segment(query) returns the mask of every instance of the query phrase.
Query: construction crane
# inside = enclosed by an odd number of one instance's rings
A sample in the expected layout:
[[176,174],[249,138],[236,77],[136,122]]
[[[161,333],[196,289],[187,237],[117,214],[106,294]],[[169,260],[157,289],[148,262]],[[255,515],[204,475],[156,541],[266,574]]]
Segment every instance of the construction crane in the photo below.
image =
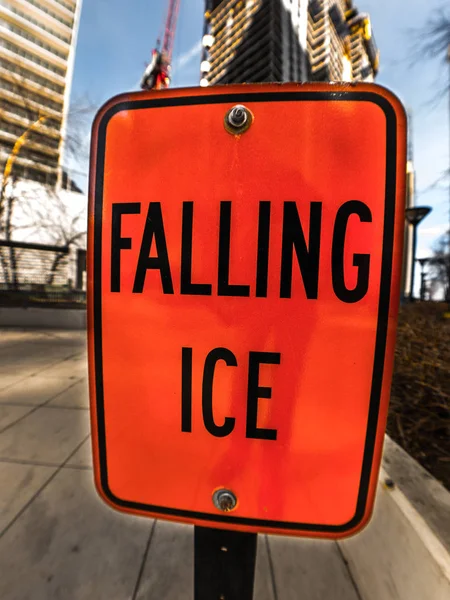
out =
[[156,46],[152,51],[152,57],[151,61],[147,66],[142,77],[141,86],[142,90],[159,90],[168,88],[170,84],[170,76],[172,56],[176,26],[179,12],[180,0],[168,0],[167,17],[165,23],[163,42],[160,49],[160,39],[157,40]]

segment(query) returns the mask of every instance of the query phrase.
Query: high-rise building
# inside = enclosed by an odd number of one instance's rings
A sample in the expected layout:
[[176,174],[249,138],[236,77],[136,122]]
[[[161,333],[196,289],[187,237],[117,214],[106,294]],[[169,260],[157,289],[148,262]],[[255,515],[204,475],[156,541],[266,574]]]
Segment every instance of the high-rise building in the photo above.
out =
[[201,67],[202,75],[201,86],[232,83],[304,81],[371,81],[378,71],[378,52],[373,38],[369,16],[358,12],[350,0],[206,0],[203,44],[204,48]]
[[67,118],[77,32],[82,0],[1,0],[0,7],[0,176],[16,142],[24,132],[28,130],[26,139],[15,158],[12,174],[18,177],[53,185],[60,184],[65,149]]

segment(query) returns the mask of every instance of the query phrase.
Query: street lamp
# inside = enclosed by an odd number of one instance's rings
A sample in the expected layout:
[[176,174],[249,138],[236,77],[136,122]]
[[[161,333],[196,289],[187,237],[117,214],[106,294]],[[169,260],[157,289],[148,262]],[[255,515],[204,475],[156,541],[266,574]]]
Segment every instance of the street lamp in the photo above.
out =
[[413,227],[413,243],[411,267],[411,274],[410,291],[409,300],[412,301],[414,300],[413,292],[414,288],[414,278],[416,257],[417,241],[417,228],[419,224],[430,212],[432,210],[431,207],[425,206],[414,206],[406,209],[405,213],[406,219]]

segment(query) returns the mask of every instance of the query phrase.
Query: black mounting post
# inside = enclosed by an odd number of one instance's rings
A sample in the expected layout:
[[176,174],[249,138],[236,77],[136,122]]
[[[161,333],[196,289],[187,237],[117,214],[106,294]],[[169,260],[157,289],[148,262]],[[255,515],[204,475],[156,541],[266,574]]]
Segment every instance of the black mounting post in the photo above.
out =
[[257,539],[257,534],[240,532],[195,526],[194,531],[194,600],[253,600],[253,594]]

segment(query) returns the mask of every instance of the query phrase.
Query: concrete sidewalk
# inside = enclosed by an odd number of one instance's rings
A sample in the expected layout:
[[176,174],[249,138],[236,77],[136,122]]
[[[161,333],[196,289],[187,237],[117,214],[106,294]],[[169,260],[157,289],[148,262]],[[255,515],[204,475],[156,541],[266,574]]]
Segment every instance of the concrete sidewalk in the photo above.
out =
[[[17,331],[2,329],[0,336],[0,600],[188,600],[193,598],[193,527],[122,515],[104,505],[94,490],[90,446],[85,334],[81,332]],[[258,543],[257,573],[254,599],[259,600],[360,600],[359,594],[336,542],[300,540],[273,536],[260,536]]]

